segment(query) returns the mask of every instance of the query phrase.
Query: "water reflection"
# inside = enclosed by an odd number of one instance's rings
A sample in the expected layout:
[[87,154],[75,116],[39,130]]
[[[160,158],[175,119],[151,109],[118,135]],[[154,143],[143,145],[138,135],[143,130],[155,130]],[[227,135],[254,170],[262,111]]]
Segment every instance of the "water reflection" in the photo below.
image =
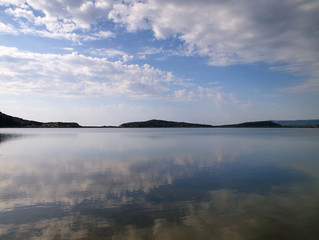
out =
[[6,141],[13,140],[17,138],[22,137],[22,135],[20,134],[16,134],[7,133],[3,134],[0,134],[0,144]]
[[318,152],[319,132],[291,129],[277,130],[270,134],[268,129],[255,129],[243,130],[215,129],[211,130],[197,129],[164,129],[140,130],[106,129],[22,130],[0,134],[2,140],[4,135],[20,135],[12,141],[0,140],[0,234],[0,239],[301,239],[317,239],[319,234],[315,224],[319,219],[318,168]]

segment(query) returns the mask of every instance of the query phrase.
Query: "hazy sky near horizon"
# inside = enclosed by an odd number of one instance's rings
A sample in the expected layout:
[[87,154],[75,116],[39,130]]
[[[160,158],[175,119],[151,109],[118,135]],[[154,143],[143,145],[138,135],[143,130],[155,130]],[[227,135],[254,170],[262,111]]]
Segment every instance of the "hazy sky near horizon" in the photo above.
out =
[[0,111],[14,116],[40,121],[75,121],[83,125],[118,125],[124,122],[153,119],[160,119],[215,124],[240,122],[254,120],[310,119],[319,117],[319,0],[311,0],[150,0],[0,0]]

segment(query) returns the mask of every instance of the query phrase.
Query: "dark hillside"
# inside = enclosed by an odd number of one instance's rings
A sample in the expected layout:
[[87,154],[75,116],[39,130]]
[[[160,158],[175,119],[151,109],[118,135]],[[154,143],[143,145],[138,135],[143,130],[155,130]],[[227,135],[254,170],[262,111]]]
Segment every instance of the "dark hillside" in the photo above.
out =
[[319,121],[318,119],[314,120],[315,119],[311,120],[277,120],[272,121],[286,127],[318,127],[319,125]]
[[228,127],[245,128],[277,128],[282,127],[281,125],[272,121],[258,121],[254,122],[246,122],[238,124],[227,125],[219,126],[222,127]]
[[51,122],[47,123],[39,122],[35,121],[25,120],[21,118],[10,116],[0,112],[0,127],[5,128],[41,128],[39,127],[46,128],[58,128],[81,127],[78,123],[68,122]]
[[118,127],[125,128],[197,128],[212,127],[214,126],[202,124],[189,123],[183,122],[166,121],[162,120],[154,120],[156,119],[142,122],[131,122],[122,124]]

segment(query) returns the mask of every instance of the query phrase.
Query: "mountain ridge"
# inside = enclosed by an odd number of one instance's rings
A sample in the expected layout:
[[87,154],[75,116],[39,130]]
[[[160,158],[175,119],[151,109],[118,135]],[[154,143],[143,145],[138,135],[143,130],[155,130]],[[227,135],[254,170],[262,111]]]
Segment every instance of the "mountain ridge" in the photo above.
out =
[[302,126],[307,127],[315,127],[319,126],[319,120],[314,119],[311,119],[307,120],[271,120],[274,122],[286,127]]
[[20,118],[11,116],[0,112],[0,128],[75,128],[86,127],[93,128],[91,127],[102,128],[278,128],[283,127],[287,128],[292,127],[299,128],[297,127],[318,128],[319,126],[319,120],[314,119],[308,120],[280,120],[258,121],[245,122],[236,124],[218,125],[201,124],[195,123],[179,122],[153,119],[145,121],[140,121],[123,123],[118,126],[82,126],[75,122],[42,122],[27,120]]
[[121,128],[187,128],[191,127],[196,128],[208,128],[213,127],[212,125],[202,124],[192,123],[182,122],[178,122],[162,120],[152,119],[152,120],[137,122],[132,122],[124,123],[119,126]]
[[0,127],[5,128],[76,128],[81,127],[78,123],[72,122],[41,122],[29,120],[27,120],[20,118],[11,116],[0,112]]

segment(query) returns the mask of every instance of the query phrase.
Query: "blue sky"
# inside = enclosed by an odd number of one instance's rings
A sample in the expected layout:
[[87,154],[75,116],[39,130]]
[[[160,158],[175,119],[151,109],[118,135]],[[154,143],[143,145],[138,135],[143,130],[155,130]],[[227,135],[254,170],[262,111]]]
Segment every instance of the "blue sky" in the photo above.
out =
[[124,122],[157,119],[214,124],[233,123],[256,120],[311,119],[319,118],[319,2],[315,0],[284,0],[280,1],[258,0],[196,0],[89,0],[0,0],[0,111],[12,115],[39,121],[75,121],[83,125],[118,125]]

